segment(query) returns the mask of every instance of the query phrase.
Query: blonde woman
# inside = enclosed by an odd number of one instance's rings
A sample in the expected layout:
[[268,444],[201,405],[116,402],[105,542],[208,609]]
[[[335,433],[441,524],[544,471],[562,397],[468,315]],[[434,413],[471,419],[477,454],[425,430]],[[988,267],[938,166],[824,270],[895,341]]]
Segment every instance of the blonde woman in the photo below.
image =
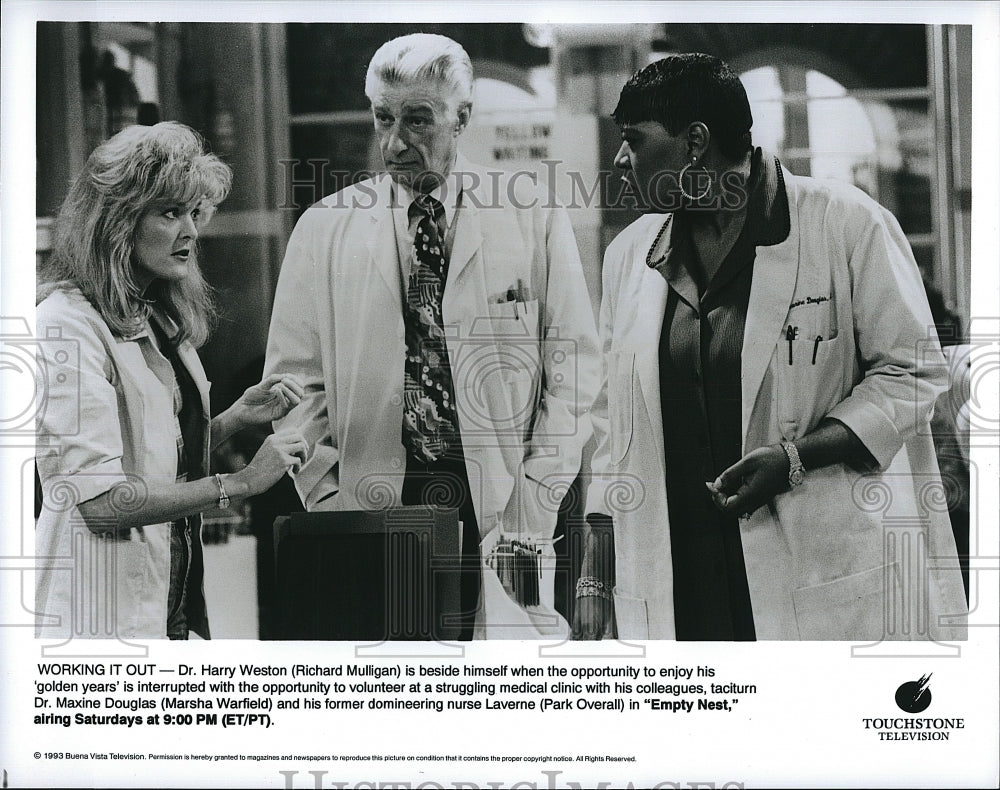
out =
[[96,148],[70,191],[57,220],[54,253],[38,272],[39,367],[45,377],[46,398],[37,418],[38,450],[36,462],[42,489],[42,505],[36,529],[36,551],[51,560],[36,576],[37,634],[41,637],[122,637],[186,639],[191,631],[206,639],[210,635],[202,584],[201,511],[267,490],[303,457],[304,445],[298,434],[271,435],[247,467],[231,475],[209,474],[209,449],[245,426],[270,422],[298,403],[303,391],[294,376],[271,376],[249,388],[231,408],[211,419],[207,380],[195,349],[207,340],[213,315],[210,293],[197,265],[197,234],[206,214],[227,196],[231,182],[229,166],[205,151],[199,135],[180,123],[161,123],[151,127],[131,126]]

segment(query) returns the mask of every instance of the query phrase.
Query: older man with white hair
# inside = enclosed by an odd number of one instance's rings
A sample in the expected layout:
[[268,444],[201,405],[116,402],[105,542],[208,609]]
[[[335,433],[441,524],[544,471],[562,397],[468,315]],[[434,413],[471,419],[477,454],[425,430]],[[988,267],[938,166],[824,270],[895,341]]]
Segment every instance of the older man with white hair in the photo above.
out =
[[306,510],[364,510],[427,503],[457,507],[464,527],[462,608],[468,616],[462,637],[526,637],[565,632],[565,623],[553,613],[551,585],[532,591],[512,577],[503,561],[526,549],[543,551],[554,530],[561,497],[580,469],[582,448],[590,434],[588,412],[600,382],[595,325],[569,216],[533,178],[489,172],[464,160],[458,146],[472,115],[472,65],[463,47],[442,35],[414,34],[388,41],[374,54],[365,85],[385,172],[327,197],[305,212],[290,238],[276,293],[265,370],[296,373],[306,385],[305,397],[280,425],[300,430],[310,443],[308,456],[293,478]]

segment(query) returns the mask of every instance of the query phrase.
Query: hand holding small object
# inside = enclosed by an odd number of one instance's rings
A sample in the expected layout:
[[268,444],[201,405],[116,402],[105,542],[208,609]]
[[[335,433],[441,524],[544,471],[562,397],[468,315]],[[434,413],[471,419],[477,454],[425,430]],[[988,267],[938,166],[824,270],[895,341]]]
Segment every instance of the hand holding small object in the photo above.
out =
[[732,466],[727,469],[714,481],[705,483],[715,505],[721,512],[748,517],[759,508],[771,502],[776,495],[788,489],[789,460],[781,446],[767,446],[753,450]]
[[268,490],[289,470],[296,471],[305,460],[308,445],[300,434],[288,432],[269,435],[248,465],[242,470],[231,476],[247,487],[247,495],[252,496]]

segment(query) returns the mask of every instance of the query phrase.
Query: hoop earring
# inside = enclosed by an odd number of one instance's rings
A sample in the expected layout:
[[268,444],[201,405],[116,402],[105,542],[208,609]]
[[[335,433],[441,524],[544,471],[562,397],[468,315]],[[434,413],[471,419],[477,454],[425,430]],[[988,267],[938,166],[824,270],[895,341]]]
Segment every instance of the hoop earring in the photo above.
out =
[[711,181],[707,184],[705,189],[700,195],[696,196],[690,194],[686,191],[683,183],[684,175],[695,162],[693,161],[685,165],[680,172],[678,176],[678,185],[682,196],[686,199],[694,203],[701,202],[711,191]]

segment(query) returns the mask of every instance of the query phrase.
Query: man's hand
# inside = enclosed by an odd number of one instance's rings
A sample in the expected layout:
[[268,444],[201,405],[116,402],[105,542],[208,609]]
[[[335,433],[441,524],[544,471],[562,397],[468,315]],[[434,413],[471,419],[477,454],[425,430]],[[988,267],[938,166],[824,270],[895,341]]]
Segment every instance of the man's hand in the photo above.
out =
[[780,444],[755,449],[725,471],[713,482],[707,482],[706,486],[712,495],[713,502],[723,513],[748,516],[762,506],[772,501],[776,495],[788,490],[789,460]]

